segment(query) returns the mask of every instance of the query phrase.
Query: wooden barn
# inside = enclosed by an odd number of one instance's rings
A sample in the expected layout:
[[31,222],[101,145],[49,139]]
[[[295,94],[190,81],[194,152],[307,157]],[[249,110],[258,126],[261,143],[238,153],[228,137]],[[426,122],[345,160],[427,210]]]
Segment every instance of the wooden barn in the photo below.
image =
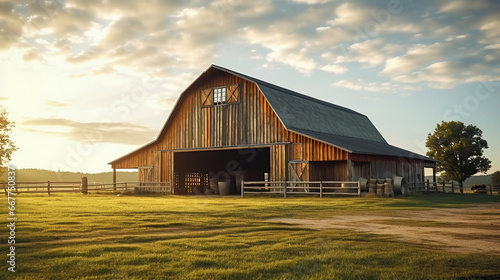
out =
[[209,178],[220,180],[240,177],[246,181],[316,181],[322,180],[341,181],[357,181],[360,177],[369,178],[403,177],[409,182],[424,182],[424,168],[432,168],[435,175],[435,160],[388,144],[367,116],[346,108],[313,98],[213,64],[182,92],[159,134],[155,140],[140,148],[109,163],[113,169],[139,169],[139,182],[170,182],[174,193],[192,193],[194,187],[208,184]]

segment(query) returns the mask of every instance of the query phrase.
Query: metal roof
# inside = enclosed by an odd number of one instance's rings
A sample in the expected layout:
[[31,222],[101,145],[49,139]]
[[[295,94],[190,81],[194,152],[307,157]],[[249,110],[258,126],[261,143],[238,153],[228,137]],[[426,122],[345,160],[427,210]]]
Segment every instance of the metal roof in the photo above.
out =
[[212,67],[229,73],[253,82],[258,86],[285,127],[287,129],[356,154],[379,155],[435,161],[425,156],[390,145],[386,141],[367,116],[347,108],[333,104],[298,93],[240,73],[213,64]]

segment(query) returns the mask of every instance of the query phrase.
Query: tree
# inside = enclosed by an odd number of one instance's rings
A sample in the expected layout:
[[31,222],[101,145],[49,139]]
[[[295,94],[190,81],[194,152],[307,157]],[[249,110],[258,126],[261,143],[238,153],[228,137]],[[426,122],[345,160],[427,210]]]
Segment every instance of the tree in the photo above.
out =
[[500,171],[495,171],[492,175],[491,180],[491,184],[493,188],[496,188],[500,187]]
[[463,191],[463,181],[475,174],[479,172],[486,172],[491,166],[491,161],[483,156],[483,150],[488,148],[487,140],[482,139],[482,131],[478,128],[472,125],[464,125],[464,123],[457,121],[443,122],[438,124],[433,134],[429,134],[426,143],[428,149],[427,156],[440,161],[437,164],[437,171],[442,172],[441,177],[447,181],[451,180],[458,181],[461,191]]
[[12,153],[18,149],[14,142],[10,139],[10,135],[14,126],[14,122],[9,122],[7,112],[4,108],[0,106],[0,176],[4,168],[4,164],[11,160]]

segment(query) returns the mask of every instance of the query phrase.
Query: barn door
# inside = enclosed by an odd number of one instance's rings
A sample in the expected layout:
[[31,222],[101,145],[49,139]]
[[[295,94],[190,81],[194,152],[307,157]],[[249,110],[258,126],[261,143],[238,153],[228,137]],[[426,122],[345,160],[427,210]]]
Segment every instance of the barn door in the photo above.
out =
[[161,180],[161,152],[159,151],[155,151],[154,154],[154,160],[153,171],[152,182],[160,182]]

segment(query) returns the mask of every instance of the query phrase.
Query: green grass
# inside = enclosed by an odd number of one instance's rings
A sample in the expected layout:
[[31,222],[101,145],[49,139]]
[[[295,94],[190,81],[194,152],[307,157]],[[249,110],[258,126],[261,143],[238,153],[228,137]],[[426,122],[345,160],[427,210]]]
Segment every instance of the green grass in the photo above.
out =
[[[455,254],[432,250],[418,244],[404,243],[393,238],[377,235],[338,230],[311,230],[283,224],[265,222],[270,218],[279,217],[319,219],[336,215],[368,215],[402,211],[423,210],[438,207],[465,207],[479,203],[500,201],[500,196],[472,195],[428,195],[387,199],[373,198],[277,198],[255,197],[245,198],[231,197],[221,198],[166,196],[131,196],[59,194],[50,196],[21,195],[17,197],[16,260],[17,279],[447,279],[479,277],[500,277],[500,270],[494,265],[500,262],[500,256]],[[8,252],[6,243],[7,229],[3,225],[0,231],[2,242],[0,249],[5,259],[0,272],[0,279],[6,279],[11,273],[7,271],[6,256]],[[8,203],[3,199],[6,210]]]

